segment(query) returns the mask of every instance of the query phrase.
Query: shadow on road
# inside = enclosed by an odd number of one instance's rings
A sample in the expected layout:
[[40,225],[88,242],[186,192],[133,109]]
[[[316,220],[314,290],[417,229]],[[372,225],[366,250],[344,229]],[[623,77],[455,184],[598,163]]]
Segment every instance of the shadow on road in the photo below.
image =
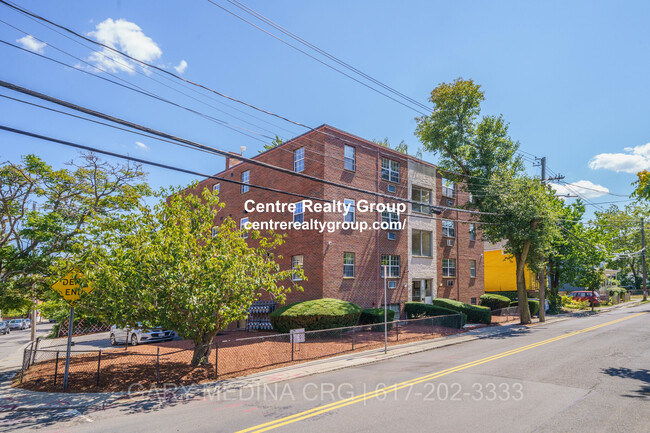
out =
[[602,369],[603,373],[613,377],[617,377],[627,379],[633,379],[641,382],[639,390],[634,391],[634,394],[623,394],[624,397],[638,398],[650,400],[650,370],[644,369],[633,370],[628,368],[623,367],[621,368],[612,368]]

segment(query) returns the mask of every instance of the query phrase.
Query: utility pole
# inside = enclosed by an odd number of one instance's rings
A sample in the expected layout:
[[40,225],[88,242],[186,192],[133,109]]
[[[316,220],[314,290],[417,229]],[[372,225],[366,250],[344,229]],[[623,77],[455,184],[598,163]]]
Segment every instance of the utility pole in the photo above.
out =
[[643,276],[642,277],[643,301],[647,301],[647,284],[646,261],[645,243],[644,224],[644,218],[641,218],[641,246],[642,250],[641,254],[642,264],[642,272]]
[[[545,312],[546,278],[546,262],[544,261],[539,277],[539,322],[545,322]],[[541,157],[541,179],[542,185],[546,185],[546,157]]]
[[[30,314],[31,333],[30,338],[31,341],[35,341],[36,337],[36,320],[37,316],[36,305],[36,299],[34,295],[36,291],[36,284],[35,280],[32,284],[32,308]],[[33,212],[36,212],[37,208],[37,205],[35,201],[33,201]]]

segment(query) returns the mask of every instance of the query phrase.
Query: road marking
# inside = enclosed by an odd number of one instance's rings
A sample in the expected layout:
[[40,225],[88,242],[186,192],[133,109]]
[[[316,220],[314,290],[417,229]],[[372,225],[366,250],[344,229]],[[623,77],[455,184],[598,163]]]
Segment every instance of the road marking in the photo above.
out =
[[236,432],[237,433],[249,433],[251,432],[260,433],[322,414],[337,409],[390,393],[456,372],[499,359],[557,341],[618,323],[644,315],[647,312],[643,312],[568,333],[555,337],[508,351],[470,362],[406,381],[394,384],[377,390],[324,405],[286,417],[258,425]]

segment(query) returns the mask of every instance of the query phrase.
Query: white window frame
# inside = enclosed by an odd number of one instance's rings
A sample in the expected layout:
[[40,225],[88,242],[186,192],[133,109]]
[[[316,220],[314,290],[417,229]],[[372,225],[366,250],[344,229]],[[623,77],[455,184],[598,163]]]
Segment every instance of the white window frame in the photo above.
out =
[[[412,247],[411,251],[413,256],[426,257],[432,257],[432,243],[433,235],[431,231],[422,230],[416,229],[412,229]],[[428,254],[425,254],[426,252],[423,247],[424,246],[423,239],[425,233],[428,233],[429,237],[428,248]],[[414,235],[418,235],[419,250],[416,252],[415,250]]]
[[470,223],[469,226],[469,235],[470,241],[475,241],[476,239],[476,232],[475,225],[474,223]]
[[396,183],[399,183],[399,178],[400,166],[399,162],[391,159],[382,157],[381,168],[381,178],[384,180]]
[[393,212],[383,211],[381,217],[382,223],[386,222],[390,224],[390,226],[389,230],[400,230],[399,220],[399,216],[397,212]]
[[397,289],[397,281],[393,280],[387,282],[387,288],[390,289]]
[[250,178],[250,170],[247,170],[242,172],[241,177],[241,182],[244,183],[241,187],[241,193],[245,193],[249,191],[250,187],[249,188]]
[[354,223],[356,218],[355,209],[356,204],[355,200],[349,199],[344,199],[344,204],[345,206],[350,205],[349,211],[344,211],[343,218],[344,222],[349,222]]
[[216,237],[219,231],[219,226],[213,226],[211,230],[211,235],[212,237]]
[[455,196],[455,185],[453,181],[449,179],[447,179],[443,177],[441,182],[442,188],[442,195],[445,197],[454,198]]
[[[343,278],[355,278],[355,253],[351,252],[344,252],[343,263]],[[351,271],[351,275],[346,275],[346,268]]]
[[[356,171],[356,148],[348,145],[344,145],[344,169],[350,171]],[[351,156],[349,155],[349,151],[351,151]]]
[[[412,186],[411,195],[411,200],[421,204],[412,204],[412,209],[414,212],[425,213],[430,213],[430,209],[432,193],[432,190],[425,188],[417,186]],[[424,192],[428,193],[428,200],[422,200],[422,196]],[[418,197],[416,199],[416,191]]]
[[456,259],[444,259],[443,257],[442,262],[442,274],[443,278],[451,278],[456,277]]
[[380,270],[382,279],[384,276],[384,266],[387,265],[388,267],[388,278],[400,278],[400,255],[381,255],[381,261]]
[[455,222],[451,220],[444,220],[443,218],[442,223],[442,236],[444,237],[455,238]]
[[213,185],[212,189],[213,193],[215,191],[218,193],[220,193],[220,183],[217,183]]
[[[249,223],[249,218],[247,217],[245,217],[240,219],[240,231],[249,230],[244,226]],[[243,232],[242,235],[243,238],[248,238],[248,232]]]
[[302,255],[296,255],[291,257],[292,279],[292,281],[300,281],[303,279],[295,274],[296,270],[301,268],[304,269],[304,256]]
[[388,240],[392,240],[392,241],[396,240],[396,234],[393,232],[388,232],[388,236],[387,234]]
[[304,206],[302,201],[295,203],[295,205],[293,213],[293,222],[296,223],[303,223],[304,221]]
[[470,278],[476,278],[476,260],[470,260]]
[[305,167],[305,149],[306,148],[302,147],[301,148],[294,150],[294,171],[296,172],[300,172],[304,171]]

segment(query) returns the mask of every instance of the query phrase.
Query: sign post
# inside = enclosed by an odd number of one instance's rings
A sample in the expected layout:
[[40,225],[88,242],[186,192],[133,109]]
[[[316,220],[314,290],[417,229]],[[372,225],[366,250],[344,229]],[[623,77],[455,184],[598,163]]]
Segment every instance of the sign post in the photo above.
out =
[[384,264],[384,323],[385,345],[385,355],[387,352],[387,336],[388,332],[387,325],[387,286],[388,270],[388,266]]
[[74,305],[80,298],[83,293],[89,294],[93,290],[92,286],[83,287],[77,282],[84,276],[80,273],[76,271],[70,273],[63,278],[52,285],[52,288],[58,292],[68,303],[70,306],[70,311],[68,329],[68,334],[65,367],[63,385],[63,390],[66,391],[68,386],[69,371],[72,337],[74,327],[73,323],[74,317]]

